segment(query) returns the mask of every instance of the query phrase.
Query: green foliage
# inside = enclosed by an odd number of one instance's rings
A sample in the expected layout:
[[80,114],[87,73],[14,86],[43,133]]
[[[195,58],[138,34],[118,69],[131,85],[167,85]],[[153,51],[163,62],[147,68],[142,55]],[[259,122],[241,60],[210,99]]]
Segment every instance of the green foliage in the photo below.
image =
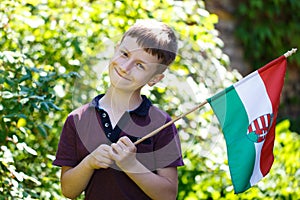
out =
[[[203,1],[169,1],[165,0],[145,1],[113,1],[63,0],[29,0],[25,1],[13,0],[3,0],[0,7],[0,118],[0,199],[62,199],[59,186],[59,168],[52,166],[63,122],[69,112],[76,107],[88,102],[98,93],[104,92],[108,85],[106,66],[116,44],[123,32],[139,18],[156,18],[172,26],[178,34],[180,47],[177,59],[168,72],[164,81],[154,88],[147,88],[143,91],[153,102],[173,116],[180,114],[220,90],[242,77],[236,72],[225,71],[230,61],[221,49],[223,44],[213,26],[218,20],[216,15],[208,13],[205,9]],[[185,166],[179,169],[179,192],[178,199],[206,199],[237,198],[233,193],[226,161],[226,149],[223,138],[219,131],[217,123],[210,108],[206,108],[191,114],[176,124],[181,137]],[[259,197],[276,196],[268,192],[274,187],[265,181],[259,192]],[[275,166],[271,173],[286,173],[287,177],[295,171],[297,163],[291,163],[286,170],[279,172]],[[296,188],[297,180],[290,178],[288,183],[281,179],[275,179],[278,185],[286,184],[291,189]],[[293,199],[294,194],[283,188],[279,193],[283,198],[290,195]],[[291,135],[285,122],[280,129],[281,134]],[[252,197],[259,189],[250,189],[242,198]],[[281,153],[277,153],[282,163],[290,163],[291,157],[281,157]],[[291,143],[284,140],[279,144],[286,150],[290,148]]]
[[[56,104],[56,97],[54,88],[57,81],[62,81],[66,82],[71,76],[71,74],[59,74],[52,66],[35,65],[33,61],[22,54],[10,51],[0,52],[0,80],[1,84],[0,111],[1,118],[0,125],[0,132],[1,136],[0,141],[0,175],[1,173],[0,183],[1,197],[12,197],[21,199],[30,197],[34,198],[50,196],[53,190],[54,194],[58,192],[59,187],[58,183],[52,184],[49,180],[54,178],[48,176],[58,171],[52,168],[53,153],[54,149],[57,144],[57,138],[53,135],[49,133],[52,128],[56,129],[54,118],[50,124],[48,118],[56,112],[62,110]],[[49,188],[49,190],[45,190],[41,188]]]
[[[236,15],[239,20],[236,32],[244,47],[245,51],[245,58],[251,62],[253,67],[258,68],[262,66],[274,58],[299,45],[300,41],[299,37],[300,27],[299,23],[300,17],[298,13],[300,6],[300,2],[295,0],[268,0],[264,1],[252,0],[247,1],[240,1],[238,4],[238,8],[236,11]],[[295,55],[288,59],[300,66],[300,56]]]

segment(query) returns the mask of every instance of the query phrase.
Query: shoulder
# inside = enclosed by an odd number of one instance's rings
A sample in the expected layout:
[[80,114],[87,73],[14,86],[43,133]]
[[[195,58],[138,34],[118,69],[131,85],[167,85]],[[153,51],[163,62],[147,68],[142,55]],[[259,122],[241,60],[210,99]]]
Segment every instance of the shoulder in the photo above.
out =
[[70,113],[69,114],[68,116],[74,116],[76,115],[81,116],[85,111],[86,113],[86,109],[87,111],[90,106],[90,103],[87,104],[85,104],[81,106],[74,110]]
[[155,105],[151,105],[149,109],[149,111],[148,115],[149,115],[151,119],[158,119],[163,121],[160,121],[166,123],[170,121],[171,121],[171,117],[170,116],[167,112],[162,110],[156,106]]
[[79,119],[85,114],[89,111],[94,110],[95,110],[95,109],[98,105],[98,101],[103,95],[104,94],[99,94],[101,95],[96,96],[92,101],[81,106],[74,110],[70,113],[69,114],[68,116],[72,116],[72,117],[76,116],[80,118]]
[[76,128],[75,128],[77,123],[81,120],[89,106],[89,104],[85,104],[77,108],[69,113],[64,123],[63,133],[71,131],[71,132],[75,132]]

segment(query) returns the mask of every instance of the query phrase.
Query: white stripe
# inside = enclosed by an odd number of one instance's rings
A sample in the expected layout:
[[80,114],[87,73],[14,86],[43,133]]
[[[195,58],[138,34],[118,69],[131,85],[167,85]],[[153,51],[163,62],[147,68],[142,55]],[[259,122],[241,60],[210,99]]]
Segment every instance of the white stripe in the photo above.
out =
[[264,114],[265,126],[268,127],[268,117],[269,116],[265,115]]
[[265,86],[262,80],[257,71],[254,71],[248,79],[248,76],[244,79],[234,84],[234,86],[240,98],[243,103],[245,108],[248,115],[249,123],[251,122],[262,115],[269,113],[272,113],[272,105],[267,93]]
[[260,154],[264,141],[260,143],[255,143],[256,156],[254,168],[253,173],[250,179],[250,185],[252,186],[256,184],[257,182],[263,178],[263,176],[260,170],[260,155],[262,154]]
[[251,123],[252,131],[255,131],[256,129],[255,124],[253,123]]
[[259,117],[257,121],[258,121],[259,128],[262,129],[263,128],[262,123],[260,118]]
[[[243,103],[248,116],[249,121],[249,125],[252,121],[265,114],[272,113],[272,105],[263,82],[257,71],[254,72],[235,84],[233,84],[240,98]],[[259,181],[263,176],[260,170],[260,153],[264,142],[259,143],[255,143],[256,156],[255,163],[252,176],[250,180],[251,185],[252,185]]]

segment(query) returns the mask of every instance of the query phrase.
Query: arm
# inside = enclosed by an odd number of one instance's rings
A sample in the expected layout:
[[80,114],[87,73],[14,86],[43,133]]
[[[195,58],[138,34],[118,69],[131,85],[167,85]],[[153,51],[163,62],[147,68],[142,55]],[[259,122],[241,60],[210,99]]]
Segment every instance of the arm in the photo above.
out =
[[178,187],[178,183],[177,168],[173,167],[165,168],[157,170],[158,173],[156,174],[150,171],[141,163],[137,160],[135,155],[136,151],[135,145],[126,137],[121,137],[117,143],[111,145],[111,149],[110,154],[112,158],[121,169],[152,199],[176,199]]
[[[139,173],[125,172],[150,198],[157,200],[161,199],[164,200],[168,200],[168,199],[172,200],[176,199],[178,187],[178,183],[177,168],[175,167],[171,167],[169,168],[165,168],[158,170],[158,174],[156,174],[152,172]],[[145,168],[140,162],[136,167],[137,170],[141,170],[140,169],[144,170]]]
[[107,168],[112,164],[112,160],[110,158],[108,153],[111,149],[110,146],[104,144],[102,145],[101,145],[95,150],[90,154],[83,159],[77,166],[73,168],[68,166],[62,166],[61,175],[61,184],[62,192],[65,197],[72,198],[70,199],[75,198],[81,194],[82,192],[86,187],[92,175],[93,175],[94,169]]

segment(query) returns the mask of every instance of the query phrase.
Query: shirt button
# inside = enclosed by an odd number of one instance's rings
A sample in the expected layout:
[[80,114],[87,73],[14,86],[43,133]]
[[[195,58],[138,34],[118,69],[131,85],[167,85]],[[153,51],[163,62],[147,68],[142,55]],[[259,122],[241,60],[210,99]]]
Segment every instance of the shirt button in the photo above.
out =
[[109,123],[105,123],[105,127],[108,127],[109,125]]
[[102,113],[102,117],[105,118],[106,117],[106,113]]
[[111,135],[111,133],[108,133],[107,136],[110,137]]

